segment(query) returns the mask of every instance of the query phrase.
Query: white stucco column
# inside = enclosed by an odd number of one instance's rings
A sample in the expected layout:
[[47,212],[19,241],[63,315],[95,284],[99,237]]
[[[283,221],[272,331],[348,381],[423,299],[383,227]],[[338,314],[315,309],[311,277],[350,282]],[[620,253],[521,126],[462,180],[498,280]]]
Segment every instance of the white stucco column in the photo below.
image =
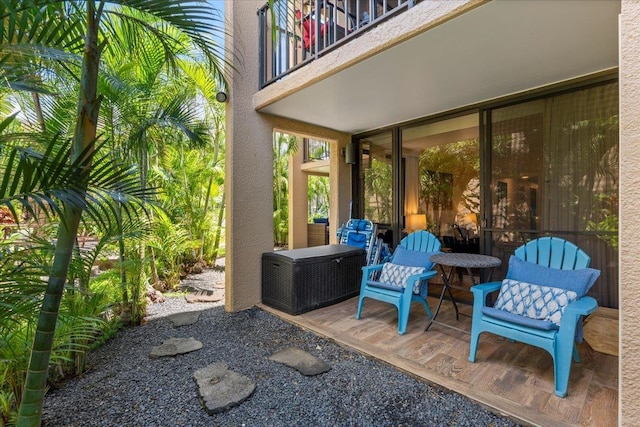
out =
[[226,238],[225,310],[235,311],[251,307],[261,301],[261,254],[273,250],[273,136],[272,126],[266,118],[256,112],[252,104],[252,97],[258,88],[258,53],[259,27],[256,12],[265,0],[225,1],[225,13],[228,34],[226,38],[227,58],[235,68],[230,71],[229,99],[226,110],[226,142],[225,173],[226,211]]
[[619,260],[620,276],[620,327],[619,396],[620,426],[640,426],[640,420],[640,240],[637,235],[640,228],[640,154],[640,2],[636,0],[622,0],[621,5],[619,46],[620,50],[619,70],[620,92],[620,230]]

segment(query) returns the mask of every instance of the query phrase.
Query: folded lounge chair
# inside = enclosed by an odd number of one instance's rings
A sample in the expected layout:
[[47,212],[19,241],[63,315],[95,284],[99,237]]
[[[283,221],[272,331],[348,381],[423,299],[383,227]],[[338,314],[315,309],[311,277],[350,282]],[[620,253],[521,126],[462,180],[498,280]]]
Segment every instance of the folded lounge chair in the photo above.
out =
[[381,239],[377,238],[377,226],[369,220],[363,219],[351,219],[340,227],[338,236],[340,244],[353,246],[365,249],[367,253],[367,265],[376,265],[379,261],[380,255],[382,248],[382,243]]

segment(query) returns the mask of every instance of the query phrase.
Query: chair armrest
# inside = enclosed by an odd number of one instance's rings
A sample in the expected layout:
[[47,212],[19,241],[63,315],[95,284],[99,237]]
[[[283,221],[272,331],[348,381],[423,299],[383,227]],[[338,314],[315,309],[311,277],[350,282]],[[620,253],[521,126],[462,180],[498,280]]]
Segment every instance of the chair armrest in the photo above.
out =
[[502,282],[488,282],[472,286],[470,289],[473,294],[474,298],[473,307],[474,313],[480,311],[482,307],[486,306],[487,296],[491,293],[499,290],[502,285]]
[[591,297],[586,296],[580,298],[572,303],[566,306],[563,315],[563,320],[565,316],[571,316],[576,318],[579,316],[585,316],[590,314],[596,310],[598,306],[597,301]]
[[376,264],[378,265],[364,266],[362,268],[363,274],[367,274],[374,271],[380,270],[382,269],[384,264]]
[[418,274],[412,275],[407,278],[407,283],[406,288],[410,288],[412,289],[416,282],[426,280],[431,278],[437,275],[437,271],[431,270]]
[[429,279],[437,275],[437,271],[433,270],[425,271],[426,272],[419,274],[410,276],[410,278],[408,279],[416,278],[416,280],[424,280]]
[[575,340],[578,342],[582,342],[582,316],[585,316],[593,312],[597,309],[597,301],[591,297],[585,296],[566,306],[562,316],[560,327],[558,333],[561,341],[566,342],[572,342]]
[[[403,291],[405,294],[412,295],[416,283],[423,282],[437,275],[437,271],[431,270],[419,274],[408,276],[407,283]],[[419,294],[426,298],[426,284],[421,285]],[[424,295],[421,294],[424,292]]]
[[502,282],[488,282],[472,286],[470,289],[474,294],[474,299],[476,295],[481,296],[485,296],[492,292],[498,291],[502,285]]
[[375,264],[377,265],[363,266],[362,269],[362,273],[363,283],[370,278],[372,273],[378,271],[382,270],[384,264]]

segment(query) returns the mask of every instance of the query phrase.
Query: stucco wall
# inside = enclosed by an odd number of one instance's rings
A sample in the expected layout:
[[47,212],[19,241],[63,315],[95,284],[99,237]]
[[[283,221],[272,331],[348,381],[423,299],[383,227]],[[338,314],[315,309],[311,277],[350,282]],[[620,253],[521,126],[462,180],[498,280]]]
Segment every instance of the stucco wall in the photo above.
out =
[[228,34],[226,40],[227,54],[230,61],[229,73],[229,99],[226,110],[226,171],[225,182],[226,204],[226,253],[225,308],[228,312],[249,308],[261,301],[261,254],[273,250],[273,131],[278,130],[299,135],[334,141],[331,148],[331,187],[340,190],[331,195],[330,235],[335,242],[336,225],[342,218],[348,218],[350,183],[350,167],[339,161],[341,150],[350,140],[350,135],[306,124],[257,113],[252,103],[252,97],[258,90],[258,29],[256,11],[264,4],[264,0],[225,1],[225,12]]
[[640,426],[640,327],[640,241],[637,236],[640,229],[640,144],[640,3],[636,0],[622,0],[620,27],[620,134],[621,138],[620,151],[620,288],[620,390],[619,394],[620,408],[620,424],[626,426]]
[[302,138],[298,138],[299,149],[289,163],[288,174],[289,172],[289,195],[288,199],[289,227],[288,245],[289,249],[303,248],[307,247],[308,197],[308,176],[301,169],[303,162]]
[[238,2],[224,2],[228,33],[226,40],[228,55],[233,67],[230,71],[229,99],[226,110],[226,147],[225,170],[226,218],[226,247],[225,310],[234,311],[251,307],[261,299],[261,254],[273,250],[273,227],[272,214],[273,210],[272,183],[273,160],[272,147],[272,127],[267,120],[255,112],[251,104],[251,97],[257,88],[258,68],[257,53],[258,27],[256,23],[256,11],[263,1],[242,1]]

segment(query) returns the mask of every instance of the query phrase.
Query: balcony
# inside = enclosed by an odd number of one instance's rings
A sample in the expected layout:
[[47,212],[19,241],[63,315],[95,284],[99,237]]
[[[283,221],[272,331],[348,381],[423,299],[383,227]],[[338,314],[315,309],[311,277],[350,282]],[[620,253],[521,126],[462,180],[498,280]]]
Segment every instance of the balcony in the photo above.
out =
[[[372,25],[367,24],[334,43],[303,63],[299,49],[297,66],[281,72],[278,79],[272,78],[272,59],[266,64],[266,41],[271,49],[273,38],[270,28],[264,27],[262,64],[269,69],[271,81],[253,95],[253,106],[257,111],[352,134],[485,102],[576,78],[614,69],[618,62],[617,49],[619,2],[583,2],[579,8],[574,1],[443,1],[421,0],[403,4],[380,18]],[[270,19],[269,9],[261,12]],[[279,57],[286,58],[284,49]],[[289,52],[291,60],[295,52]]]
[[413,6],[417,0],[274,0],[271,9],[267,3],[258,11],[260,30],[260,89],[286,76],[290,73],[306,64],[357,37],[383,21]]

